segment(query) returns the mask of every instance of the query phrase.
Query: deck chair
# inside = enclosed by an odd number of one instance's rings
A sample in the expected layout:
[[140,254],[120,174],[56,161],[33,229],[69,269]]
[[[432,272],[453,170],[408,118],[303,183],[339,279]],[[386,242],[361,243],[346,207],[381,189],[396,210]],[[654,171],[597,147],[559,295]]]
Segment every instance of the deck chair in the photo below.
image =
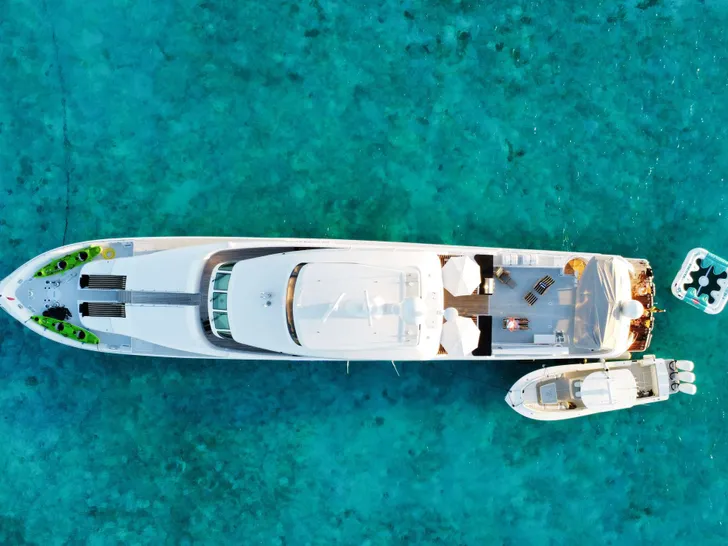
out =
[[538,301],[538,297],[533,292],[535,292],[540,295],[544,295],[545,293],[555,282],[553,278],[547,275],[542,278],[535,284],[532,292],[528,292],[524,297],[525,301],[532,306]]
[[511,277],[508,271],[502,267],[498,267],[495,272],[495,277],[501,282],[505,284],[512,289],[516,287],[516,283]]

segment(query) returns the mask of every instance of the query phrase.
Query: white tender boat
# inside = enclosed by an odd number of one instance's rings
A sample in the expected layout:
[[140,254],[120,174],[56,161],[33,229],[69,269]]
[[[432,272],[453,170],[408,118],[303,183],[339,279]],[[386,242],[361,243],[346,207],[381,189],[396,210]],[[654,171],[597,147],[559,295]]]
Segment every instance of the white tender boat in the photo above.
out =
[[89,241],[62,247],[37,256],[0,282],[0,306],[27,327],[49,339],[88,350],[137,355],[197,358],[319,360],[543,359],[614,359],[630,351],[643,351],[649,346],[654,320],[652,271],[647,261],[598,254],[416,244],[310,239],[213,238],[137,238]]
[[666,400],[672,394],[681,392],[692,395],[696,393],[694,366],[691,361],[663,359],[648,355],[639,360],[616,361],[546,367],[530,373],[519,380],[510,390],[505,400],[517,412],[532,419],[550,421],[574,418]]

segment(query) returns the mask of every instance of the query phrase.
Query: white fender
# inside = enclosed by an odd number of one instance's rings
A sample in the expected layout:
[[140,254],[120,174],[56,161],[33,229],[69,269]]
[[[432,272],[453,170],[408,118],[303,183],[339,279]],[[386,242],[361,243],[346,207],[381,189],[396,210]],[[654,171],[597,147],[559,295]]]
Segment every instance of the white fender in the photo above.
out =
[[692,361],[684,360],[678,360],[676,363],[678,369],[689,372],[692,372],[694,369],[694,364]]
[[692,383],[695,381],[696,377],[694,373],[687,371],[680,371],[682,372],[678,372],[678,377],[679,381],[683,382]]

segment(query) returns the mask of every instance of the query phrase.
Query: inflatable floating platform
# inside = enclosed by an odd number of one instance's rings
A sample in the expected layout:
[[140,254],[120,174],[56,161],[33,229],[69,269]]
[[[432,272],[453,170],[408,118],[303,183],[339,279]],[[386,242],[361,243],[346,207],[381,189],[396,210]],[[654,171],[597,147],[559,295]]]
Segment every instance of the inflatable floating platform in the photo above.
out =
[[728,300],[728,261],[717,256],[702,248],[697,248],[690,251],[672,285],[672,292],[679,299],[709,314],[718,314],[723,310]]

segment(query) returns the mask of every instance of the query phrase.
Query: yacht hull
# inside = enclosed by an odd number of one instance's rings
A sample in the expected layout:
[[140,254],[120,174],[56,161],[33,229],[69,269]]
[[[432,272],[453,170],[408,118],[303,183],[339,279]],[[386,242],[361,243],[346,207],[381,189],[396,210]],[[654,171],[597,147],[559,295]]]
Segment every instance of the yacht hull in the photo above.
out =
[[[158,238],[102,239],[63,246],[37,256],[0,281],[0,307],[24,325],[49,340],[85,350],[132,355],[184,358],[299,360],[424,360],[439,359],[462,360],[498,360],[611,359],[623,355],[624,348],[592,354],[577,354],[550,332],[559,328],[569,334],[568,301],[565,305],[559,298],[566,298],[576,284],[575,278],[565,265],[576,259],[587,261],[600,254],[448,245],[299,238],[162,237]],[[443,258],[462,255],[489,256],[492,267],[510,269],[515,287],[506,288],[506,280],[494,281],[499,290],[490,297],[490,309],[487,316],[493,337],[489,354],[475,355],[453,355],[441,350],[436,354],[406,354],[399,352],[353,350],[349,352],[320,351],[314,354],[297,354],[287,351],[232,343],[184,343],[185,332],[152,341],[135,338],[106,325],[115,322],[114,310],[126,306],[127,312],[144,308],[150,314],[175,305],[190,316],[187,323],[196,336],[200,331],[210,339],[205,320],[210,294],[190,289],[199,279],[192,279],[186,288],[165,285],[165,278],[173,272],[162,272],[139,289],[117,286],[112,290],[82,288],[80,284],[85,268],[93,265],[98,271],[100,263],[173,251],[178,260],[187,253],[195,260],[206,260],[216,255],[257,256],[307,249],[342,251],[342,257],[353,251],[374,251],[394,256],[406,252],[434,253]],[[554,286],[534,308],[532,323],[544,331],[512,331],[507,328],[509,309],[532,309],[522,297],[545,272],[554,279]],[[100,338],[99,344],[83,343],[42,326],[37,319],[53,307],[62,307],[70,312],[69,324],[74,330],[85,329]],[[89,248],[104,249],[89,264],[39,278],[37,273],[64,258]],[[108,316],[84,318],[78,305],[91,301],[92,309],[103,309]],[[476,298],[454,300],[467,315]],[[636,264],[652,273],[646,260],[631,260]],[[470,313],[477,324],[482,318],[477,310]],[[647,339],[642,350],[648,345],[652,326],[650,322]],[[501,302],[499,294],[509,297]],[[200,267],[200,275],[204,277],[204,267]]]

